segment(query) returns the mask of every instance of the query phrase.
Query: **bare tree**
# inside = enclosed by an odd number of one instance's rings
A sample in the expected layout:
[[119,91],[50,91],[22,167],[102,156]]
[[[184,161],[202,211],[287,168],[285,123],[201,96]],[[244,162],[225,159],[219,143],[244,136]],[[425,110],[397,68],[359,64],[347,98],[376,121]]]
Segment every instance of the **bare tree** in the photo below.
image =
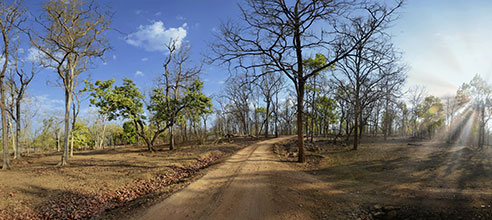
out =
[[[77,90],[75,89],[73,90],[72,95],[72,100],[73,98],[72,105],[72,116],[71,120],[70,145],[70,152],[69,157],[73,157],[74,136],[73,131],[75,127],[78,117],[80,113],[80,103],[87,99],[87,91],[83,88],[82,88]],[[77,84],[77,80],[74,84],[74,88],[76,88],[78,83]]]
[[21,124],[21,105],[23,101],[25,94],[29,84],[32,80],[37,72],[36,65],[33,61],[31,64],[31,70],[27,72],[24,69],[24,62],[19,60],[16,49],[14,53],[14,59],[13,63],[14,67],[10,69],[8,77],[6,82],[10,90],[10,96],[8,105],[9,107],[7,110],[10,116],[15,123],[15,132],[14,136],[15,148],[15,153],[14,158],[20,158],[21,156],[20,142]]
[[425,87],[419,86],[414,86],[409,89],[408,94],[408,99],[411,106],[410,113],[410,121],[412,125],[412,134],[415,138],[416,135],[417,137],[419,112],[420,112],[419,108],[420,102],[421,104],[426,96],[426,91]]
[[164,72],[162,75],[160,84],[162,85],[162,94],[165,99],[164,102],[163,109],[159,110],[156,117],[162,117],[167,122],[163,129],[169,129],[169,141],[170,143],[169,148],[171,151],[174,147],[174,127],[177,122],[178,116],[183,113],[183,110],[188,109],[192,109],[191,107],[193,100],[186,100],[187,92],[198,79],[199,81],[199,73],[202,71],[200,66],[191,65],[190,50],[190,46],[186,45],[178,46],[177,41],[172,39],[167,46],[169,54],[164,61],[163,68],[164,66]]
[[65,115],[64,150],[62,156],[60,166],[67,165],[69,160],[70,110],[71,110],[72,94],[75,88],[75,81],[78,76],[89,68],[94,58],[101,58],[109,48],[105,36],[105,32],[109,29],[110,21],[108,12],[102,10],[92,2],[88,3],[82,0],[73,0],[69,1],[55,0],[50,0],[43,6],[44,14],[37,20],[44,32],[43,34],[31,34],[31,31],[27,32],[33,46],[40,51],[45,56],[42,63],[46,67],[54,69],[63,82],[65,94]]
[[2,123],[2,131],[3,163],[2,169],[10,169],[10,164],[8,156],[8,138],[6,102],[5,79],[8,68],[11,62],[12,55],[11,54],[13,48],[18,48],[13,45],[15,38],[19,36],[20,31],[19,26],[25,21],[25,17],[23,17],[25,10],[21,5],[22,1],[15,0],[9,4],[7,3],[11,1],[4,1],[0,2],[0,29],[2,37],[0,50],[1,48],[0,61],[2,62],[0,72],[0,111]]
[[[279,0],[247,0],[245,4],[240,6],[244,26],[238,26],[237,22],[229,22],[222,25],[218,40],[211,44],[211,48],[215,56],[210,60],[222,63],[235,63],[234,67],[246,69],[263,68],[270,70],[261,74],[268,74],[274,72],[282,72],[294,83],[297,99],[297,130],[299,154],[298,162],[304,162],[303,119],[303,107],[305,86],[306,80],[343,59],[353,50],[368,39],[374,32],[387,24],[391,19],[393,12],[402,5],[402,1],[397,1],[396,6],[389,8],[385,5],[376,3],[372,4],[361,3],[354,5],[354,1],[302,0],[291,1]],[[346,33],[339,32],[338,28],[348,21],[355,19],[364,19],[361,15],[366,15],[367,25],[356,42],[345,41]],[[328,58],[326,64],[310,71],[305,71],[303,63],[304,53],[309,50],[318,50]],[[316,24],[323,24],[321,31],[314,28]],[[344,47],[336,47],[336,45],[344,45]]]
[[274,73],[270,74],[266,74],[261,76],[259,81],[257,81],[257,85],[266,105],[265,119],[263,123],[265,126],[265,131],[264,133],[265,137],[268,137],[270,120],[270,117],[272,113],[271,108],[272,110],[273,100],[274,96],[278,96],[278,94],[280,91],[280,86],[282,83],[282,76],[278,73]]
[[365,108],[386,95],[389,97],[388,92],[393,92],[398,90],[405,80],[404,67],[398,65],[400,57],[394,48],[393,44],[389,43],[390,37],[380,30],[376,31],[373,35],[362,42],[359,39],[363,37],[367,31],[366,29],[371,29],[371,21],[358,20],[354,20],[351,27],[346,28],[353,28],[351,36],[348,40],[354,42],[360,42],[354,50],[341,61],[338,70],[334,71],[333,78],[336,83],[343,91],[347,102],[353,106],[353,122],[354,126],[353,133],[353,150],[357,149],[364,126],[367,122],[367,118],[363,118]]
[[225,112],[234,116],[241,128],[240,130],[242,134],[252,134],[249,132],[253,129],[250,129],[250,109],[249,104],[251,101],[253,92],[251,86],[247,84],[247,80],[245,75],[238,75],[235,77],[231,77],[227,80],[227,84],[225,89],[223,98],[228,100],[229,104],[224,107],[226,107]]

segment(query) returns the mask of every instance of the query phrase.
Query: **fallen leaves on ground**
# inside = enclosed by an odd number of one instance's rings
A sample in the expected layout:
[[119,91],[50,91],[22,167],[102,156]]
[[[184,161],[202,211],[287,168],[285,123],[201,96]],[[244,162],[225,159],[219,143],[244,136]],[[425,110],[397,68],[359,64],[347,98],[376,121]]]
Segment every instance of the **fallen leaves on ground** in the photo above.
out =
[[17,204],[13,207],[0,210],[0,220],[15,219],[88,219],[101,213],[107,211],[123,206],[128,202],[162,188],[178,182],[207,167],[212,163],[225,155],[222,151],[211,152],[207,153],[199,157],[192,165],[183,167],[175,166],[171,167],[166,173],[156,175],[148,179],[137,179],[132,183],[118,189],[98,192],[93,192],[82,190],[78,192],[69,191],[61,193],[45,202],[41,205],[34,209],[28,208],[27,204]]

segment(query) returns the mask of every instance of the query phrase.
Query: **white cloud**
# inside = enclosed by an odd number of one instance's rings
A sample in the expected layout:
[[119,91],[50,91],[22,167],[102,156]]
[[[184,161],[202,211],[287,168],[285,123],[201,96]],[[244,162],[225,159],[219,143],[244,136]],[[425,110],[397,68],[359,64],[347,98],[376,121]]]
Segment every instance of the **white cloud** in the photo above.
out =
[[157,16],[161,16],[162,14],[162,12],[158,11],[160,12],[157,12],[153,15]]
[[184,16],[178,15],[176,17],[177,20],[186,20],[186,18],[182,17]]
[[145,62],[149,60],[147,57],[145,57],[140,60],[144,62]]
[[28,49],[27,57],[26,60],[32,62],[38,62],[38,63],[42,61],[45,57],[46,56],[43,52],[38,49],[34,47],[32,47]]
[[155,51],[166,52],[167,50],[166,45],[171,39],[175,39],[177,42],[177,46],[179,47],[186,36],[187,32],[186,28],[187,24],[185,22],[181,27],[175,28],[165,28],[162,21],[156,21],[149,25],[140,25],[137,32],[132,33],[127,36],[126,42],[131,45],[142,48],[148,51]]
[[115,60],[117,59],[116,55],[112,55],[112,59]]
[[135,13],[136,15],[140,15],[141,14],[145,12],[142,10],[136,10]]
[[47,95],[40,95],[32,97],[33,101],[37,104],[41,114],[45,116],[50,115],[56,115],[59,113],[64,112],[64,100],[56,99],[52,99]]
[[217,83],[220,84],[224,84],[226,82],[223,80],[221,80]]
[[136,70],[135,76],[143,76],[144,75],[143,72],[138,70],[137,72]]

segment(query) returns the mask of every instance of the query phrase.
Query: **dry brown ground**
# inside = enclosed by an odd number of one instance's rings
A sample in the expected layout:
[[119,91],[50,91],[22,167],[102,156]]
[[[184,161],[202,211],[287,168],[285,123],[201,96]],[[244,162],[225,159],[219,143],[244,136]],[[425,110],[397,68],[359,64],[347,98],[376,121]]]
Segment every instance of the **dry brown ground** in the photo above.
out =
[[272,145],[279,142],[294,138],[295,137],[282,137],[268,140],[254,144],[243,149],[195,182],[165,200],[146,210],[143,210],[141,215],[137,215],[134,219],[171,219],[175,220],[186,219],[205,219],[216,220],[239,219],[315,219],[310,210],[302,207],[310,200],[309,195],[300,195],[299,190],[304,188],[312,182],[310,175],[303,172],[297,171],[287,164],[280,162],[272,152]]
[[[167,151],[165,147],[154,153],[147,152],[144,147],[135,147],[129,146],[95,151],[77,152],[71,160],[71,165],[63,168],[55,167],[60,159],[59,153],[36,154],[24,157],[19,160],[11,160],[13,169],[8,171],[0,171],[0,219],[5,218],[1,213],[23,213],[28,209],[36,211],[42,206],[46,206],[46,202],[58,198],[61,194],[80,195],[89,195],[113,191],[117,189],[121,191],[163,174],[177,167],[190,167],[201,159],[212,155],[227,156],[244,147],[257,141],[250,138],[236,138],[234,143],[224,143],[212,145],[190,146],[179,147],[174,151]],[[174,190],[168,188],[163,191],[169,192]]]
[[[167,217],[177,214],[178,218],[229,219],[233,217],[239,219],[252,219],[258,217],[265,219],[462,219],[492,219],[492,151],[488,149],[479,151],[473,148],[404,139],[392,139],[388,141],[369,139],[356,151],[352,151],[349,146],[333,145],[324,140],[318,140],[307,154],[308,163],[302,164],[293,163],[295,144],[289,139],[283,138],[248,146],[220,165],[207,170],[191,179],[197,181],[186,187],[187,183],[180,182],[172,187],[159,190],[155,197],[137,198],[115,210],[102,213],[100,219],[156,218]],[[84,152],[74,157],[72,166],[64,168],[53,168],[59,159],[58,155],[33,156],[17,161],[14,170],[0,173],[0,209],[21,209],[25,207],[34,208],[64,192],[104,191],[129,186],[139,179],[148,179],[178,167],[186,167],[211,154],[229,153],[254,142],[246,141],[239,144],[224,144],[213,146],[195,146],[183,147],[174,152],[162,151],[152,154],[146,152],[141,148],[125,147],[97,152]],[[164,201],[159,202],[178,188],[185,188]],[[279,156],[272,155],[271,145]],[[146,208],[155,204],[151,209]]]
[[[385,142],[378,139],[370,139],[363,143],[357,151],[350,150],[350,146],[331,145],[327,140],[318,140],[308,153],[307,157],[308,163],[302,165],[290,163],[299,169],[309,173],[320,181],[317,187],[305,189],[302,194],[311,195],[313,202],[308,208],[313,211],[319,219],[492,219],[492,153],[490,149],[480,150],[463,146],[455,146],[439,143],[423,141],[415,141],[400,138],[391,140]],[[276,146],[274,151],[278,153],[283,161],[293,161],[295,153],[288,153],[295,151],[295,142]]]

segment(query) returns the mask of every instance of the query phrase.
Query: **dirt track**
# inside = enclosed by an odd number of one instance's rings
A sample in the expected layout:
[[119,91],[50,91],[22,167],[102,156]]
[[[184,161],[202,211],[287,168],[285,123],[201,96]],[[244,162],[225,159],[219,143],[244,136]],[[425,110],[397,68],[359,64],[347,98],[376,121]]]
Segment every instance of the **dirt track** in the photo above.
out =
[[211,171],[197,181],[163,201],[149,208],[139,219],[316,219],[307,207],[311,202],[309,196],[302,194],[300,188],[311,188],[309,182],[318,182],[307,173],[295,171],[287,162],[279,162],[278,158],[272,153],[272,144],[284,141],[291,137],[283,137],[265,141],[250,146],[240,151],[215,169]]

